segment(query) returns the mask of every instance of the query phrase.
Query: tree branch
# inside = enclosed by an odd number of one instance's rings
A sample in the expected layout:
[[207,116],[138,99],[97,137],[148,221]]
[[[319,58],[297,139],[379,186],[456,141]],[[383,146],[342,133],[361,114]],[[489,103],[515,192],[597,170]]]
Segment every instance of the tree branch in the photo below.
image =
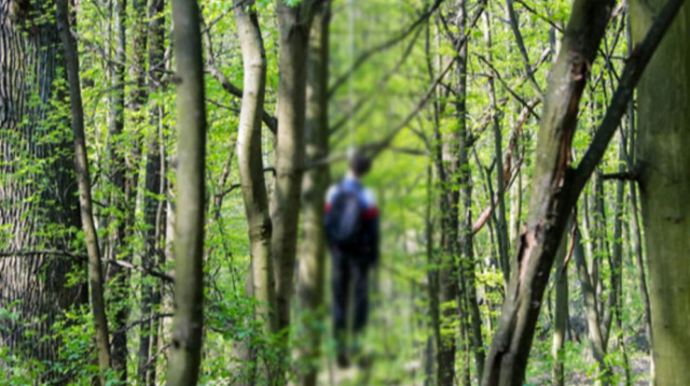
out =
[[543,95],[543,92],[536,81],[533,75],[533,72],[523,38],[519,28],[517,17],[513,4],[513,0],[506,0],[507,9],[510,21],[510,25],[517,43],[520,52],[522,57],[527,77],[539,95]]

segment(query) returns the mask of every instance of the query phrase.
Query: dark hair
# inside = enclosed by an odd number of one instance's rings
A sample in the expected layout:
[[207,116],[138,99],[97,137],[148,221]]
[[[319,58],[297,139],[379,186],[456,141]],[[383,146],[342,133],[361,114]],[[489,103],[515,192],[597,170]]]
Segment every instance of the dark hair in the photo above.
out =
[[350,159],[349,167],[355,176],[360,177],[364,176],[370,171],[372,162],[370,158],[361,153],[354,153]]

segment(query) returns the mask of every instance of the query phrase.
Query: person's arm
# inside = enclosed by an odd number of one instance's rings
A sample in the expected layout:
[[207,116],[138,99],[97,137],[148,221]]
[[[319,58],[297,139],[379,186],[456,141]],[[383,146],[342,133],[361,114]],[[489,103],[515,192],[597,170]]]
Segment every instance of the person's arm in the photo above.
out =
[[332,199],[336,192],[336,185],[332,185],[327,191],[324,203],[324,213],[323,222],[322,226],[324,227],[324,232],[326,240],[327,245],[331,246],[332,242],[330,239],[330,235],[326,226],[326,221],[329,213],[331,209]]
[[377,265],[380,258],[380,217],[379,210],[372,192],[368,190],[365,191],[366,210],[364,214],[364,217],[367,223],[367,231],[368,235],[367,239],[368,243],[368,247],[370,251],[373,264]]

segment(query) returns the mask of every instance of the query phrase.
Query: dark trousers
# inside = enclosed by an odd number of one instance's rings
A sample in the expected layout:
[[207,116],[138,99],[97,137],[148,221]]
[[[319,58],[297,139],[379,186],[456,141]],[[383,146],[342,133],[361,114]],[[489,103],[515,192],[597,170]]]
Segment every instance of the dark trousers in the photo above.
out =
[[368,274],[370,266],[369,259],[363,256],[345,253],[335,248],[331,248],[332,256],[332,288],[333,300],[332,309],[334,321],[334,331],[335,335],[339,340],[343,338],[347,328],[348,312],[348,304],[351,296],[354,296],[353,312],[354,310],[353,331],[356,333],[362,331],[366,325],[367,321],[369,301],[368,294]]

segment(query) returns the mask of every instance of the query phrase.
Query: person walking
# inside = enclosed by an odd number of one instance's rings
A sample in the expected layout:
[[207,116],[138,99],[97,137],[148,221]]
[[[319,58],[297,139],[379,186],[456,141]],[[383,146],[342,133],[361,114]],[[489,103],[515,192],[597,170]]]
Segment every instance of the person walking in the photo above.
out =
[[[332,258],[332,309],[337,352],[337,362],[340,367],[347,367],[349,363],[349,354],[357,354],[359,347],[358,339],[366,327],[369,309],[369,297],[368,278],[370,270],[379,264],[379,213],[373,193],[362,185],[361,179],[371,170],[371,159],[360,153],[355,153],[350,159],[349,170],[345,177],[338,183],[330,187],[326,198],[325,231]],[[352,350],[348,351],[347,343],[348,307],[351,295],[354,302],[352,328]]]

